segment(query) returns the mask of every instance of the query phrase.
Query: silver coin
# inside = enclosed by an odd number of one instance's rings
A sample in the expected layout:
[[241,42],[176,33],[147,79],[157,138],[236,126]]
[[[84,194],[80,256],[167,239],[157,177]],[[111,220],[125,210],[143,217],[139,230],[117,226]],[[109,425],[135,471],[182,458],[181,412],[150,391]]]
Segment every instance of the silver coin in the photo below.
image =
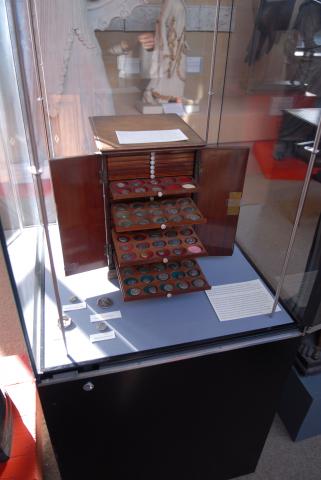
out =
[[96,327],[98,331],[102,332],[106,330],[107,330],[108,326],[105,322],[101,321],[96,323]]
[[199,276],[200,272],[196,269],[192,269],[187,272],[189,276],[194,277],[195,277]]
[[133,288],[131,289],[130,289],[126,292],[131,296],[136,296],[140,295],[141,291],[141,289],[139,288]]
[[179,282],[178,281],[177,286],[179,289],[183,289],[184,290],[189,288],[189,284],[187,282],[181,281],[183,282]]
[[[109,297],[105,296],[103,297],[98,298],[97,303],[98,306],[102,308],[107,308],[113,305],[113,302]],[[127,269],[125,270],[130,270],[130,273],[132,273],[132,269]]]
[[159,273],[161,274],[157,275],[157,278],[162,281],[164,281],[168,279],[169,277],[170,276],[166,273]]
[[162,290],[167,291],[165,292],[169,292],[173,290],[174,289],[173,285],[169,284],[165,284],[161,286]]
[[192,281],[193,286],[199,288],[203,287],[205,284],[204,280],[200,279],[196,279]]

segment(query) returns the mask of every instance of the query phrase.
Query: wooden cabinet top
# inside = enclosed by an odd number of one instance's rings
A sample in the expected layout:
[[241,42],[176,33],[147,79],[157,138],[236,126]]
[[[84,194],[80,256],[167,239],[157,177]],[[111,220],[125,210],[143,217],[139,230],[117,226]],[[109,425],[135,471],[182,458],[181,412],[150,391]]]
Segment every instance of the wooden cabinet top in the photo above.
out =
[[[158,150],[167,148],[194,148],[205,145],[205,141],[185,122],[176,114],[153,114],[149,115],[110,116],[100,116],[90,117],[90,119],[98,149],[102,152],[107,152],[113,150],[138,150],[153,149]],[[187,136],[188,140],[171,142],[167,142],[121,145],[118,141],[116,131],[133,131],[156,130],[170,130],[172,129],[179,129]]]

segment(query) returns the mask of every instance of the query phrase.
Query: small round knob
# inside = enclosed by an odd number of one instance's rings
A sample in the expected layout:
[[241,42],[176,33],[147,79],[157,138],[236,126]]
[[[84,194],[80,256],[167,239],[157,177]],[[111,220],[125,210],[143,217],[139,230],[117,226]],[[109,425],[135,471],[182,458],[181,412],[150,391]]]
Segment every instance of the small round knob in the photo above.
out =
[[166,263],[164,264],[168,263],[168,258],[163,258],[163,263]]
[[158,197],[162,197],[163,196],[163,192],[159,192],[157,193]]
[[166,228],[166,225],[164,224],[162,224],[160,228],[163,230],[167,229]]
[[152,173],[150,176],[151,179],[154,179],[155,177],[154,173],[153,175]]
[[169,298],[173,297],[172,296],[172,294],[171,293],[167,293],[166,297]]
[[84,384],[82,388],[83,388],[84,391],[89,392],[93,390],[94,388],[94,384],[92,382],[88,382]]

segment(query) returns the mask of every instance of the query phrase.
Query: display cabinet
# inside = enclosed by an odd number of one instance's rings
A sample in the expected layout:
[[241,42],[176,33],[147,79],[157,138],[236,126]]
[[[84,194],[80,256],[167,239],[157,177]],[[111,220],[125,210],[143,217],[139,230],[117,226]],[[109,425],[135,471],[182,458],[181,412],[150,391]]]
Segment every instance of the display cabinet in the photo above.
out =
[[[181,119],[175,114],[120,117],[93,117],[91,121],[101,154],[76,158],[53,159],[50,163],[65,265],[65,274],[71,274],[108,263],[110,278],[117,272],[125,301],[186,293],[210,288],[196,260],[197,256],[214,255],[232,255],[248,154],[248,148],[220,148],[208,145]],[[154,144],[135,144],[124,146],[118,143],[116,131],[143,131],[147,130],[160,131],[167,129],[178,129],[186,135],[187,140]]]

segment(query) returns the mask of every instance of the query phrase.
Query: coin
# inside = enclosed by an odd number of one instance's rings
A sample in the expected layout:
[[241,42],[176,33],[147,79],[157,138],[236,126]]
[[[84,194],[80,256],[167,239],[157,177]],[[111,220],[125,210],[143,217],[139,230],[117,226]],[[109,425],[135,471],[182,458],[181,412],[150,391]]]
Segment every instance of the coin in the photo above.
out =
[[157,293],[157,287],[153,286],[148,286],[144,288],[144,291],[149,294],[153,294]]
[[205,284],[205,283],[203,279],[196,279],[192,281],[192,285],[197,288],[202,288]]
[[178,282],[177,285],[177,287],[180,289],[184,289],[182,290],[188,289],[189,285],[187,282],[183,281],[182,282]]
[[[97,305],[102,308],[107,308],[113,305],[113,301],[108,297],[106,296],[102,296],[104,297],[100,297],[97,301]],[[132,269],[128,269],[126,270],[131,270],[132,272]]]
[[166,244],[166,242],[161,240],[157,240],[159,241],[154,241],[152,244],[153,246],[158,247],[164,247]]
[[125,279],[124,283],[129,286],[134,285],[137,283],[137,282],[136,278],[132,277],[128,277],[130,278]]
[[179,239],[174,239],[176,238],[168,240],[168,245],[172,246],[176,246],[181,244],[181,240]]
[[195,264],[196,263],[192,260],[183,260],[182,262],[182,266],[184,266],[186,268],[190,268],[194,266]]
[[154,279],[155,278],[151,275],[146,275],[142,276],[140,280],[142,281],[140,282],[147,283],[151,283]]
[[190,214],[186,215],[186,218],[192,221],[197,221],[201,219],[200,215],[194,214]]
[[172,277],[175,279],[179,279],[185,277],[185,273],[181,271],[176,271],[172,273]]
[[192,245],[196,243],[197,243],[197,239],[194,237],[189,237],[185,239],[185,243],[189,244],[187,245]]
[[101,332],[107,330],[108,326],[104,321],[100,321],[102,322],[97,322],[96,325],[97,330]]
[[157,275],[157,279],[163,281],[167,280],[169,277],[170,276],[166,273],[161,273]]
[[189,253],[197,254],[202,252],[202,250],[199,246],[195,245],[192,245],[187,248],[187,249]]
[[192,234],[193,233],[192,229],[188,228],[185,228],[181,230],[180,233],[185,236],[188,236]]
[[201,274],[200,273],[197,269],[196,269],[192,269],[188,271],[187,274],[192,277],[196,277]]
[[118,222],[119,226],[124,227],[128,227],[132,225],[132,222],[128,220],[121,220]]
[[132,296],[136,296],[140,295],[141,291],[141,289],[139,288],[131,288],[133,289],[129,289],[127,292],[128,295]]
[[129,237],[125,236],[118,236],[118,238],[117,238],[119,242],[124,243],[130,242],[129,241]]
[[174,288],[172,284],[163,284],[162,286],[161,284],[161,289],[164,291],[169,292],[173,290]]

